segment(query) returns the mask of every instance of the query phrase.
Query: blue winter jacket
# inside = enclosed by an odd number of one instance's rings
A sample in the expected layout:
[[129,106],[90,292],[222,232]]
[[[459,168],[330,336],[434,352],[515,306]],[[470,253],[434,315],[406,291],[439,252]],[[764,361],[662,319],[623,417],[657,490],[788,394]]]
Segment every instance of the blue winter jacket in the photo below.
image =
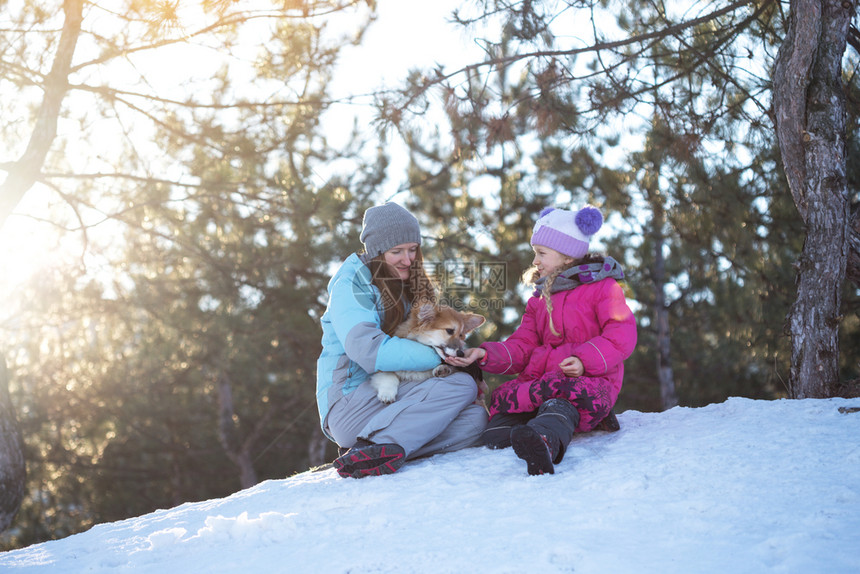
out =
[[328,436],[326,428],[326,417],[331,406],[340,398],[352,392],[375,371],[418,370],[430,370],[440,363],[439,355],[431,348],[418,342],[387,335],[382,331],[381,293],[371,282],[371,271],[359,255],[353,253],[344,262],[329,282],[328,287],[329,302],[326,311],[321,319],[323,349],[317,363],[317,402],[323,432]]

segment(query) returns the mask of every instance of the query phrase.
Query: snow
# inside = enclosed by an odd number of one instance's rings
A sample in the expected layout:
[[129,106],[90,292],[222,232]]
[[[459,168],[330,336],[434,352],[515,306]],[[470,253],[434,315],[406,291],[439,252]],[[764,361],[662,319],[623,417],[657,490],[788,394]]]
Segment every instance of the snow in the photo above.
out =
[[762,401],[733,398],[704,408],[675,408],[662,413],[623,412],[620,432],[576,435],[555,474],[530,477],[511,449],[495,451],[478,447],[407,463],[397,474],[358,480],[340,478],[330,469],[265,482],[223,499],[189,504],[114,523],[98,525],[85,533],[0,554],[0,573],[65,572],[205,573],[276,572],[553,573],[828,572],[860,572],[860,411],[860,399]]

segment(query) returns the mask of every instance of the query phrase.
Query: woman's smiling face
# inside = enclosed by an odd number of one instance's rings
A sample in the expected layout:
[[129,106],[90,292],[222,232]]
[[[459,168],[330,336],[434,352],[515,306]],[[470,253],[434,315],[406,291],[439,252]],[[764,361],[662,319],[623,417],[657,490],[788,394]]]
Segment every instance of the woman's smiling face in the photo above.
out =
[[567,268],[573,261],[573,259],[553,249],[544,246],[534,245],[533,248],[535,255],[532,263],[537,269],[541,278],[545,277],[557,270]]
[[418,243],[404,243],[396,246],[384,252],[383,256],[386,263],[393,267],[402,281],[408,281],[410,277],[411,266],[417,255],[418,247]]

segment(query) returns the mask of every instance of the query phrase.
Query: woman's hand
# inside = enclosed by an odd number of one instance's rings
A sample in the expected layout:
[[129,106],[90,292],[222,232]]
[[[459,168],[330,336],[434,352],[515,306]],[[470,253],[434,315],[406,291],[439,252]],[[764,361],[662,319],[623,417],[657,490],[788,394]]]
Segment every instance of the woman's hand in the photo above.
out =
[[570,377],[578,377],[584,375],[584,367],[580,359],[575,356],[570,356],[558,364],[565,376]]
[[449,356],[445,358],[445,362],[453,366],[462,367],[468,366],[477,360],[483,359],[486,355],[486,351],[481,348],[470,348],[465,350],[463,357]]

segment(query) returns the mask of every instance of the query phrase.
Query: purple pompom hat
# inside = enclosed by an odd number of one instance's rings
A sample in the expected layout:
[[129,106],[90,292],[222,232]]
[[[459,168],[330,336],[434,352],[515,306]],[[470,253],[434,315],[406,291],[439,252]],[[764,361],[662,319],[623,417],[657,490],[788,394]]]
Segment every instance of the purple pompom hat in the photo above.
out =
[[549,207],[542,210],[534,228],[531,240],[531,245],[539,245],[553,249],[569,257],[576,259],[583,257],[588,253],[590,239],[601,227],[603,223],[603,217],[600,211],[595,207],[587,205],[578,211],[570,211]]

